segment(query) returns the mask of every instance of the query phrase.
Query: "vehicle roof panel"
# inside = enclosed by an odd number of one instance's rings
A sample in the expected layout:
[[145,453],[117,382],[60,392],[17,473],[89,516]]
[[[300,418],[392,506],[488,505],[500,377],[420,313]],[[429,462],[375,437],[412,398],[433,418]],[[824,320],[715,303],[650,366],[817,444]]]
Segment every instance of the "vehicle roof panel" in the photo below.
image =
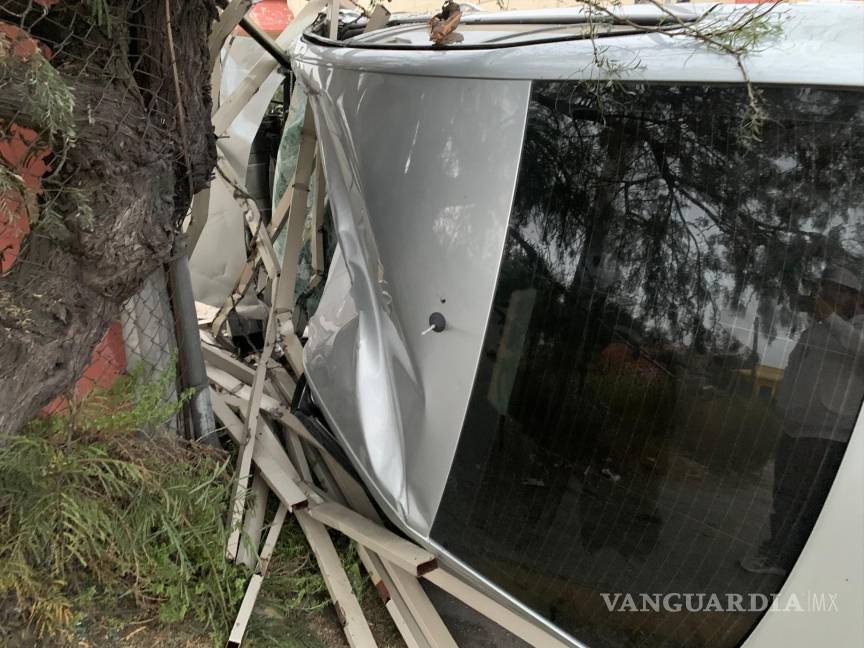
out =
[[[464,41],[435,49],[428,43],[425,23],[403,23],[337,43],[308,35],[297,44],[294,54],[300,63],[400,74],[477,78],[530,79],[616,78],[627,81],[647,80],[665,82],[740,82],[744,79],[736,58],[689,37],[652,33],[633,34],[630,27],[604,25],[597,30],[610,32],[601,39],[604,57],[615,65],[597,68],[592,40],[582,37],[585,30],[585,11],[578,9],[555,9],[524,12],[466,13],[458,30]],[[864,2],[781,5],[770,14],[781,26],[778,35],[769,37],[744,57],[743,64],[751,80],[758,83],[803,84],[864,87]],[[713,16],[731,19],[742,11],[753,10],[754,5],[676,5],[669,8],[684,19],[697,17],[710,9]],[[658,7],[642,5],[616,8],[616,14],[629,21],[649,22],[664,16]],[[535,44],[525,44],[525,40],[544,40]]]

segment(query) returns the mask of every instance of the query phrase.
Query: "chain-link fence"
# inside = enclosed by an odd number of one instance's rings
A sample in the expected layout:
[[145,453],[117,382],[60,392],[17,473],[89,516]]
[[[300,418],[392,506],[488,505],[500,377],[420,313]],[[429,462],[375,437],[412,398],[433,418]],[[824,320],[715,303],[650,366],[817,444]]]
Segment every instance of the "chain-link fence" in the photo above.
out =
[[[124,347],[126,354],[127,370],[137,373],[145,383],[159,380],[164,376],[174,371],[177,366],[177,353],[178,345],[166,273],[161,268],[147,278],[141,291],[124,304],[120,317],[123,333]],[[166,381],[163,396],[166,402],[176,403],[178,399],[178,387],[182,390],[183,383],[182,378],[179,383]],[[166,430],[177,432],[180,428],[178,417],[174,414],[164,424]]]
[[[97,390],[109,390],[119,377],[133,372],[144,383],[168,372],[181,354],[165,269],[171,258],[174,236],[194,194],[207,185],[216,156],[210,116],[208,35],[210,22],[216,15],[216,0],[4,0],[0,9],[0,359],[0,432],[13,433],[40,411],[56,411],[63,406],[57,397],[75,401]],[[164,395],[168,402],[176,400],[187,384],[181,373]],[[183,432],[182,415],[168,428]]]
[[159,398],[168,413],[149,424],[146,431],[152,435],[177,434],[189,438],[193,434],[182,404],[186,399],[180,396],[192,385],[181,361],[169,273],[165,268],[159,268],[146,278],[140,291],[122,305],[117,319],[111,322],[104,336],[96,346],[83,372],[76,382],[41,411],[45,414],[64,413],[70,406],[77,407],[92,398],[115,389],[130,389],[133,393],[124,395],[135,401],[135,393],[158,388]]

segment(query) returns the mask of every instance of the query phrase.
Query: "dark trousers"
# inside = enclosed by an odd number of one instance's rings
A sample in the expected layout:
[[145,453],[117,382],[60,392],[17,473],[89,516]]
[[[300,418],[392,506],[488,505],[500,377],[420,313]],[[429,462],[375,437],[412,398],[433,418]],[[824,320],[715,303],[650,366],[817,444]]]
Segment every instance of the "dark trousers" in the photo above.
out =
[[771,537],[764,548],[775,556],[779,564],[790,570],[803,548],[816,522],[837,472],[847,444],[843,442],[812,438],[795,438],[782,434],[775,459],[773,493],[773,510],[771,516]]

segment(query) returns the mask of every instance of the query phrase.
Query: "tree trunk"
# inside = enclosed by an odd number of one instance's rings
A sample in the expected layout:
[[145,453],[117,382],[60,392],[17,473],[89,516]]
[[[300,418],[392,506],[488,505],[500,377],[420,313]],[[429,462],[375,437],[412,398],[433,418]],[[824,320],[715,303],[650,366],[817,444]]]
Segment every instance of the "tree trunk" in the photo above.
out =
[[[12,269],[0,278],[0,434],[15,433],[44,406],[74,383],[89,361],[93,349],[117,315],[120,305],[138,290],[144,278],[170,256],[174,235],[194,193],[207,185],[215,162],[215,140],[210,122],[209,56],[206,43],[215,10],[214,0],[110,0],[111,25],[92,26],[91,2],[61,0],[46,10],[30,1],[4,1],[0,19],[20,26],[54,51],[51,61],[74,93],[75,142],[52,161],[53,175],[45,181],[59,187],[50,199],[53,212],[62,216],[62,227],[46,219],[37,221]],[[26,96],[33,89],[15,67],[0,61],[0,136],[8,123],[39,128],[38,115],[26,113]],[[184,122],[180,122],[175,77],[180,89]],[[81,196],[94,213],[90,219],[81,211]],[[46,194],[40,198],[42,215],[48,207]],[[174,53],[167,36],[170,19]]]

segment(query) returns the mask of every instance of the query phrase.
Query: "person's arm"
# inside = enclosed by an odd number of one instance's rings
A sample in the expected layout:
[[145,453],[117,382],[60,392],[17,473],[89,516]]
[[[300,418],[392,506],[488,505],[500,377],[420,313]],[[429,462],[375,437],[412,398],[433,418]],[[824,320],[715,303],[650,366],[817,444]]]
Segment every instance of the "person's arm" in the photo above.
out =
[[836,313],[830,313],[823,321],[829,328],[831,334],[843,349],[856,356],[864,354],[864,317],[860,316],[855,317],[851,322],[847,321]]

